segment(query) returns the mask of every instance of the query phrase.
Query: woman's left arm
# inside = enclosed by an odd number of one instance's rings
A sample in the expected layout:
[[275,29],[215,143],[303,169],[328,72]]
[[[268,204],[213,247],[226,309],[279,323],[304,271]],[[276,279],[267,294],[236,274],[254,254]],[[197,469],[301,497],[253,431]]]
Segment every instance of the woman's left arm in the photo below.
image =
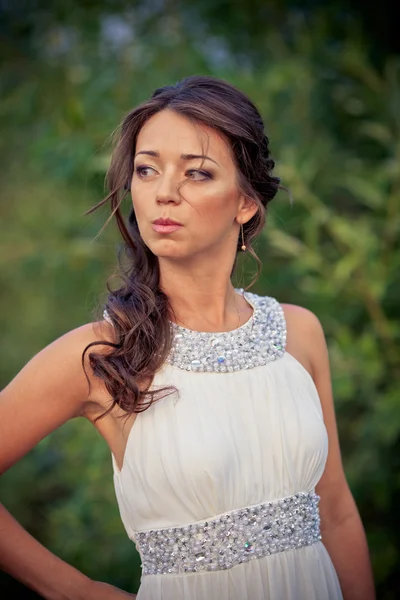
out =
[[318,319],[311,311],[306,311],[309,353],[312,376],[320,397],[324,420],[328,435],[328,456],[324,472],[316,487],[316,492],[320,497],[321,534],[322,540],[328,551],[337,572],[345,600],[375,600],[376,596],[366,536],[357,507],[347,482],[342,463],[335,414],[328,352],[324,332]]

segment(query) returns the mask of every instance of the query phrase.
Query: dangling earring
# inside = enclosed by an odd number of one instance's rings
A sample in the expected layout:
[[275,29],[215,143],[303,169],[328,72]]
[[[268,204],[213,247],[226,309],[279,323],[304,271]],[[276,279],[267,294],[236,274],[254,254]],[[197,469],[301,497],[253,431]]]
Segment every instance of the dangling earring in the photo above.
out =
[[246,246],[244,242],[243,223],[242,225],[241,223],[241,230],[242,244],[241,249],[242,251],[246,251]]

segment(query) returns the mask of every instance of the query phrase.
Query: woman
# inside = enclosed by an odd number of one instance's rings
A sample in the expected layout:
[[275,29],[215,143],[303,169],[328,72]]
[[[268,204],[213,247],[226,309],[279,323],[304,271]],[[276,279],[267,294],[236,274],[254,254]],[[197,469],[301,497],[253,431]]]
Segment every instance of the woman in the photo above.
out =
[[[110,291],[103,319],[66,333],[32,358],[1,394],[0,415],[1,454],[0,468],[3,473],[40,440],[69,419],[80,415],[90,420],[107,442],[112,454],[115,488],[123,524],[142,556],[142,578],[137,600],[340,600],[370,600],[375,597],[364,529],[343,471],[336,428],[327,351],[323,332],[316,316],[303,308],[232,288],[231,277],[238,251],[253,253],[251,242],[264,226],[266,209],[279,188],[261,116],[251,101],[235,87],[212,77],[194,76],[155,91],[151,99],[133,110],[124,120],[108,174],[109,195],[89,212],[109,201],[128,251],[121,288]],[[27,533],[5,509],[1,508],[0,559],[3,568],[48,599],[121,599],[131,595],[101,582],[92,581],[50,553]],[[129,189],[134,204],[126,227],[119,207]]]

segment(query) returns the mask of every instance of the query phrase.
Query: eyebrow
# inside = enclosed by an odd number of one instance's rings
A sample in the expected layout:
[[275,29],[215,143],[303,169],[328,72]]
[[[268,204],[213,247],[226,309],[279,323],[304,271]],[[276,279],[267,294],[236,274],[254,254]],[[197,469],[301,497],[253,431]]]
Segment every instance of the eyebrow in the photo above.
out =
[[[180,158],[183,160],[191,160],[199,158],[201,158],[209,160],[213,162],[219,166],[219,164],[213,159],[206,155],[188,154],[181,154]],[[160,157],[160,153],[156,151],[148,150],[144,150],[136,153],[134,158],[138,155],[140,154],[144,154],[152,156],[159,158]]]

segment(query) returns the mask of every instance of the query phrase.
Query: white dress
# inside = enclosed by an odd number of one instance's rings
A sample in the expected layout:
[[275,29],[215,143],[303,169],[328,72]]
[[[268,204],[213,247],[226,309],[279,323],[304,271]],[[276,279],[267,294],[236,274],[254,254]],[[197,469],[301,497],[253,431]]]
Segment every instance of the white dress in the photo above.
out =
[[153,380],[153,388],[172,384],[180,391],[158,401],[137,416],[129,435],[121,471],[112,455],[115,489],[121,517],[129,538],[135,543],[142,559],[142,575],[137,600],[341,600],[342,595],[336,571],[320,536],[318,502],[314,489],[324,470],[328,449],[328,440],[318,394],[312,378],[303,366],[285,350],[286,328],[282,306],[275,299],[245,292],[245,297],[254,309],[252,318],[238,329],[221,333],[200,333],[171,324],[174,334],[174,346],[166,362]]

